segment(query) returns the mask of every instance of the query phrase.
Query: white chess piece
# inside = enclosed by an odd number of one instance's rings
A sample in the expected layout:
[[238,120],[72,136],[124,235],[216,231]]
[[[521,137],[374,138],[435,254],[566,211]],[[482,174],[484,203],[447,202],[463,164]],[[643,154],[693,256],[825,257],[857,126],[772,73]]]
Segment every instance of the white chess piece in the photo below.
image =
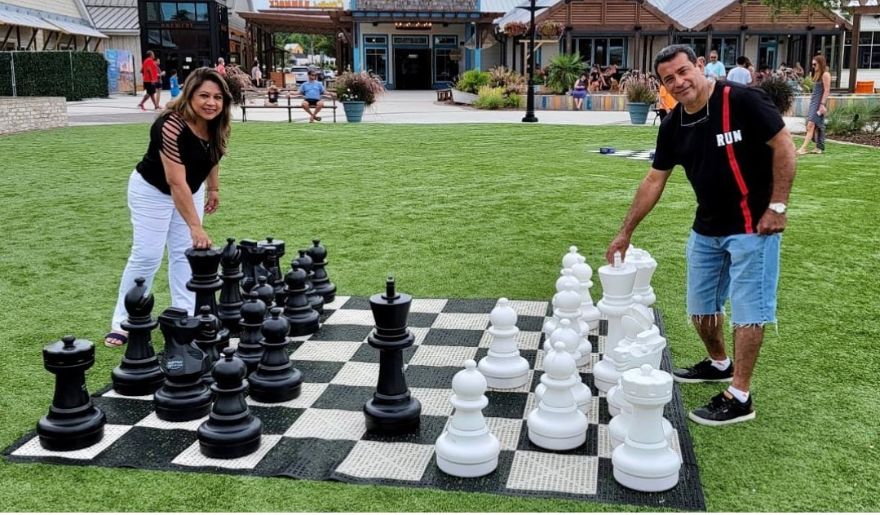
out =
[[569,252],[564,255],[562,261],[562,268],[571,268],[578,263],[580,258],[584,258],[578,251],[578,247],[573,245],[569,247]]
[[[553,332],[550,339],[545,343],[545,352],[549,352],[546,349],[553,349],[556,342],[562,342],[564,346],[564,351],[570,354],[577,363],[580,356],[578,348],[581,340],[580,336],[571,326],[571,322],[566,319],[560,320],[560,327]],[[576,382],[571,386],[571,391],[579,410],[585,414],[589,413],[591,406],[591,402],[592,394],[588,386],[584,384],[576,368],[573,375]],[[534,393],[539,402],[542,399],[547,387],[543,383],[536,386]]]
[[617,345],[612,348],[606,348],[606,354],[608,361],[614,365],[617,378],[607,377],[609,381],[614,380],[615,384],[607,392],[609,412],[613,417],[620,412],[619,408],[623,401],[622,393],[618,389],[620,375],[625,371],[633,368],[637,368],[643,364],[649,364],[655,368],[659,368],[663,349],[666,343],[665,338],[660,337],[659,341],[650,337],[655,333],[659,336],[659,330],[653,323],[650,310],[641,304],[633,303],[621,318],[621,324],[624,331],[624,336]]
[[571,267],[573,275],[578,279],[580,285],[579,290],[581,298],[581,308],[582,318],[588,325],[590,330],[594,330],[598,329],[601,314],[597,307],[594,305],[590,291],[593,285],[592,278],[593,273],[592,269],[581,256],[578,263]]
[[681,460],[679,456],[669,445],[663,429],[662,418],[663,407],[672,399],[672,378],[670,374],[647,365],[624,372],[621,382],[627,400],[632,406],[632,421],[623,444],[614,449],[612,456],[613,476],[621,485],[639,491],[656,492],[670,489],[678,483]]
[[[656,300],[656,295],[651,285],[651,280],[657,267],[657,261],[645,250],[630,246],[626,254],[625,262],[633,265],[637,268],[637,273],[633,291],[633,301],[639,303],[650,309]],[[654,320],[653,310],[650,310],[652,321]]]
[[546,343],[553,331],[558,328],[560,319],[569,319],[572,325],[582,338],[579,344],[580,355],[575,359],[578,367],[585,365],[589,360],[592,349],[589,340],[589,325],[582,319],[581,310],[580,282],[574,277],[571,269],[564,268],[556,284],[558,293],[553,297],[553,317],[547,320],[543,327]]
[[446,429],[436,440],[435,447],[438,467],[445,473],[459,477],[479,477],[490,473],[497,468],[500,449],[500,442],[489,430],[482,412],[488,404],[488,399],[484,394],[487,388],[487,381],[477,369],[474,360],[468,360],[464,363],[465,369],[455,374],[452,381],[453,396],[449,399],[455,409]]
[[585,442],[588,425],[587,417],[579,410],[570,389],[576,382],[573,376],[576,371],[575,361],[564,349],[563,342],[556,342],[553,348],[544,359],[545,372],[541,378],[541,383],[545,386],[546,390],[537,407],[531,411],[527,418],[528,436],[530,441],[540,447],[552,450],[567,450],[577,448]]
[[596,386],[601,392],[606,392],[615,385],[619,376],[611,355],[614,348],[624,336],[621,318],[633,303],[632,292],[637,271],[633,265],[622,262],[620,253],[616,251],[613,264],[600,267],[599,274],[603,289],[603,296],[598,305],[599,310],[606,316],[608,323],[605,350],[602,360],[592,368]]
[[489,387],[501,389],[509,389],[521,387],[528,382],[529,363],[521,357],[515,339],[520,330],[516,327],[517,319],[517,314],[510,306],[507,298],[501,298],[490,314],[491,326],[488,330],[492,338],[487,355],[480,360],[478,368],[485,377]]

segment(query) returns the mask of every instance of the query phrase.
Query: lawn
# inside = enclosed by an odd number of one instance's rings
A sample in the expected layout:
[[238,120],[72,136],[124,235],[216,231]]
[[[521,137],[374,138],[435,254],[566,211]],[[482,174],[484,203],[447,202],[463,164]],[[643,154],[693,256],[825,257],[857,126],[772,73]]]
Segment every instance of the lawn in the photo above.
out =
[[[605,145],[642,150],[652,148],[656,128],[492,125],[301,125],[251,123],[234,125],[229,155],[222,163],[221,208],[205,224],[213,239],[274,237],[286,239],[289,253],[319,236],[329,250],[330,274],[342,295],[369,295],[383,290],[387,274],[397,277],[399,289],[418,297],[550,299],[563,252],[575,243],[596,270],[648,164],[586,152]],[[770,328],[753,383],[757,420],[721,429],[689,425],[710,511],[880,511],[880,437],[878,387],[880,324],[878,165],[880,150],[829,143],[828,154],[800,159],[784,238],[777,332]],[[41,347],[69,333],[98,343],[106,331],[131,238],[124,191],[129,173],[147,146],[147,125],[77,127],[0,138],[0,218],[3,228],[0,261],[0,448],[32,430],[51,402],[53,377],[42,368]],[[292,480],[0,462],[0,511],[588,511],[629,509],[624,506]],[[705,352],[687,321],[684,304],[684,246],[693,214],[693,195],[680,169],[675,172],[658,207],[637,230],[633,243],[650,251],[660,264],[653,280],[675,364],[686,365],[701,359]],[[91,392],[107,384],[122,351],[100,347],[87,381]],[[687,408],[702,404],[720,387],[688,384],[682,388]],[[156,282],[156,312],[170,303],[164,266]],[[602,293],[596,276],[594,299]]]

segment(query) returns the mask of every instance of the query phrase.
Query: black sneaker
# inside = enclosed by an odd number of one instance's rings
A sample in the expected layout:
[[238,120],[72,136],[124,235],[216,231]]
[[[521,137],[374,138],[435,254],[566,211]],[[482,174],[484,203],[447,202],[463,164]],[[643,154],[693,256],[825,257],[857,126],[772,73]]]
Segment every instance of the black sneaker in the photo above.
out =
[[720,370],[712,365],[711,359],[707,358],[702,361],[689,368],[677,368],[672,371],[675,382],[686,383],[719,382],[731,382],[733,375],[733,360],[725,370]]
[[752,404],[752,397],[750,396],[745,403],[740,402],[731,396],[725,391],[711,398],[708,404],[689,412],[689,418],[693,421],[700,424],[710,426],[718,426],[747,421],[755,418],[755,413]]

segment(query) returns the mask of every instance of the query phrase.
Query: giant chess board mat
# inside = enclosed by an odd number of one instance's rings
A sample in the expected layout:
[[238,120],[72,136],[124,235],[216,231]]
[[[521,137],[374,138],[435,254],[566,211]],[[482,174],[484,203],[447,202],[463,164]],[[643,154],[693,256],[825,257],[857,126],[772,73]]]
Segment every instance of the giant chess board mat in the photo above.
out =
[[[367,298],[339,296],[326,306],[321,329],[313,335],[296,338],[290,346],[291,358],[304,375],[301,395],[292,401],[270,405],[247,399],[253,413],[263,421],[262,446],[250,456],[229,460],[212,459],[201,456],[195,430],[206,418],[180,423],[160,421],[153,410],[152,397],[123,397],[108,388],[94,395],[94,401],[108,416],[103,440],[91,447],[66,453],[43,450],[35,433],[29,433],[3,452],[10,461],[237,474],[432,488],[444,490],[558,498],[663,507],[693,511],[706,508],[678,385],[664,413],[677,432],[674,448],[683,459],[678,486],[661,494],[637,492],[619,485],[612,476],[611,447],[607,426],[610,420],[606,399],[598,394],[591,371],[605,348],[606,321],[590,337],[593,348],[592,360],[579,371],[594,395],[586,443],[575,450],[559,452],[540,448],[529,442],[525,418],[535,406],[534,387],[539,383],[543,359],[541,326],[551,311],[547,301],[510,301],[518,316],[520,353],[531,365],[528,385],[512,390],[488,389],[489,406],[483,411],[491,431],[499,438],[502,448],[497,471],[481,478],[463,479],[447,475],[437,468],[433,445],[451,417],[451,380],[465,360],[485,357],[490,342],[489,315],[497,300],[465,299],[414,299],[409,317],[410,329],[416,337],[415,345],[405,350],[406,380],[413,395],[423,403],[419,433],[392,437],[367,434],[362,407],[375,391],[379,352],[365,343],[374,323]],[[665,349],[661,368],[671,371],[669,352]],[[161,333],[153,331],[154,347],[161,349]],[[663,324],[658,311],[654,311],[662,332]]]

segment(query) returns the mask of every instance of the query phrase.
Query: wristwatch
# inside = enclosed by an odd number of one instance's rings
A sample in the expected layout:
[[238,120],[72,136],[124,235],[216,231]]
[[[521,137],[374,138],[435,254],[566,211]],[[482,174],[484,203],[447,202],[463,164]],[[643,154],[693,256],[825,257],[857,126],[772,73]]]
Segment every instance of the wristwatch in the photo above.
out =
[[774,202],[776,203],[770,203],[767,208],[779,214],[785,214],[787,209],[787,205],[781,202]]

